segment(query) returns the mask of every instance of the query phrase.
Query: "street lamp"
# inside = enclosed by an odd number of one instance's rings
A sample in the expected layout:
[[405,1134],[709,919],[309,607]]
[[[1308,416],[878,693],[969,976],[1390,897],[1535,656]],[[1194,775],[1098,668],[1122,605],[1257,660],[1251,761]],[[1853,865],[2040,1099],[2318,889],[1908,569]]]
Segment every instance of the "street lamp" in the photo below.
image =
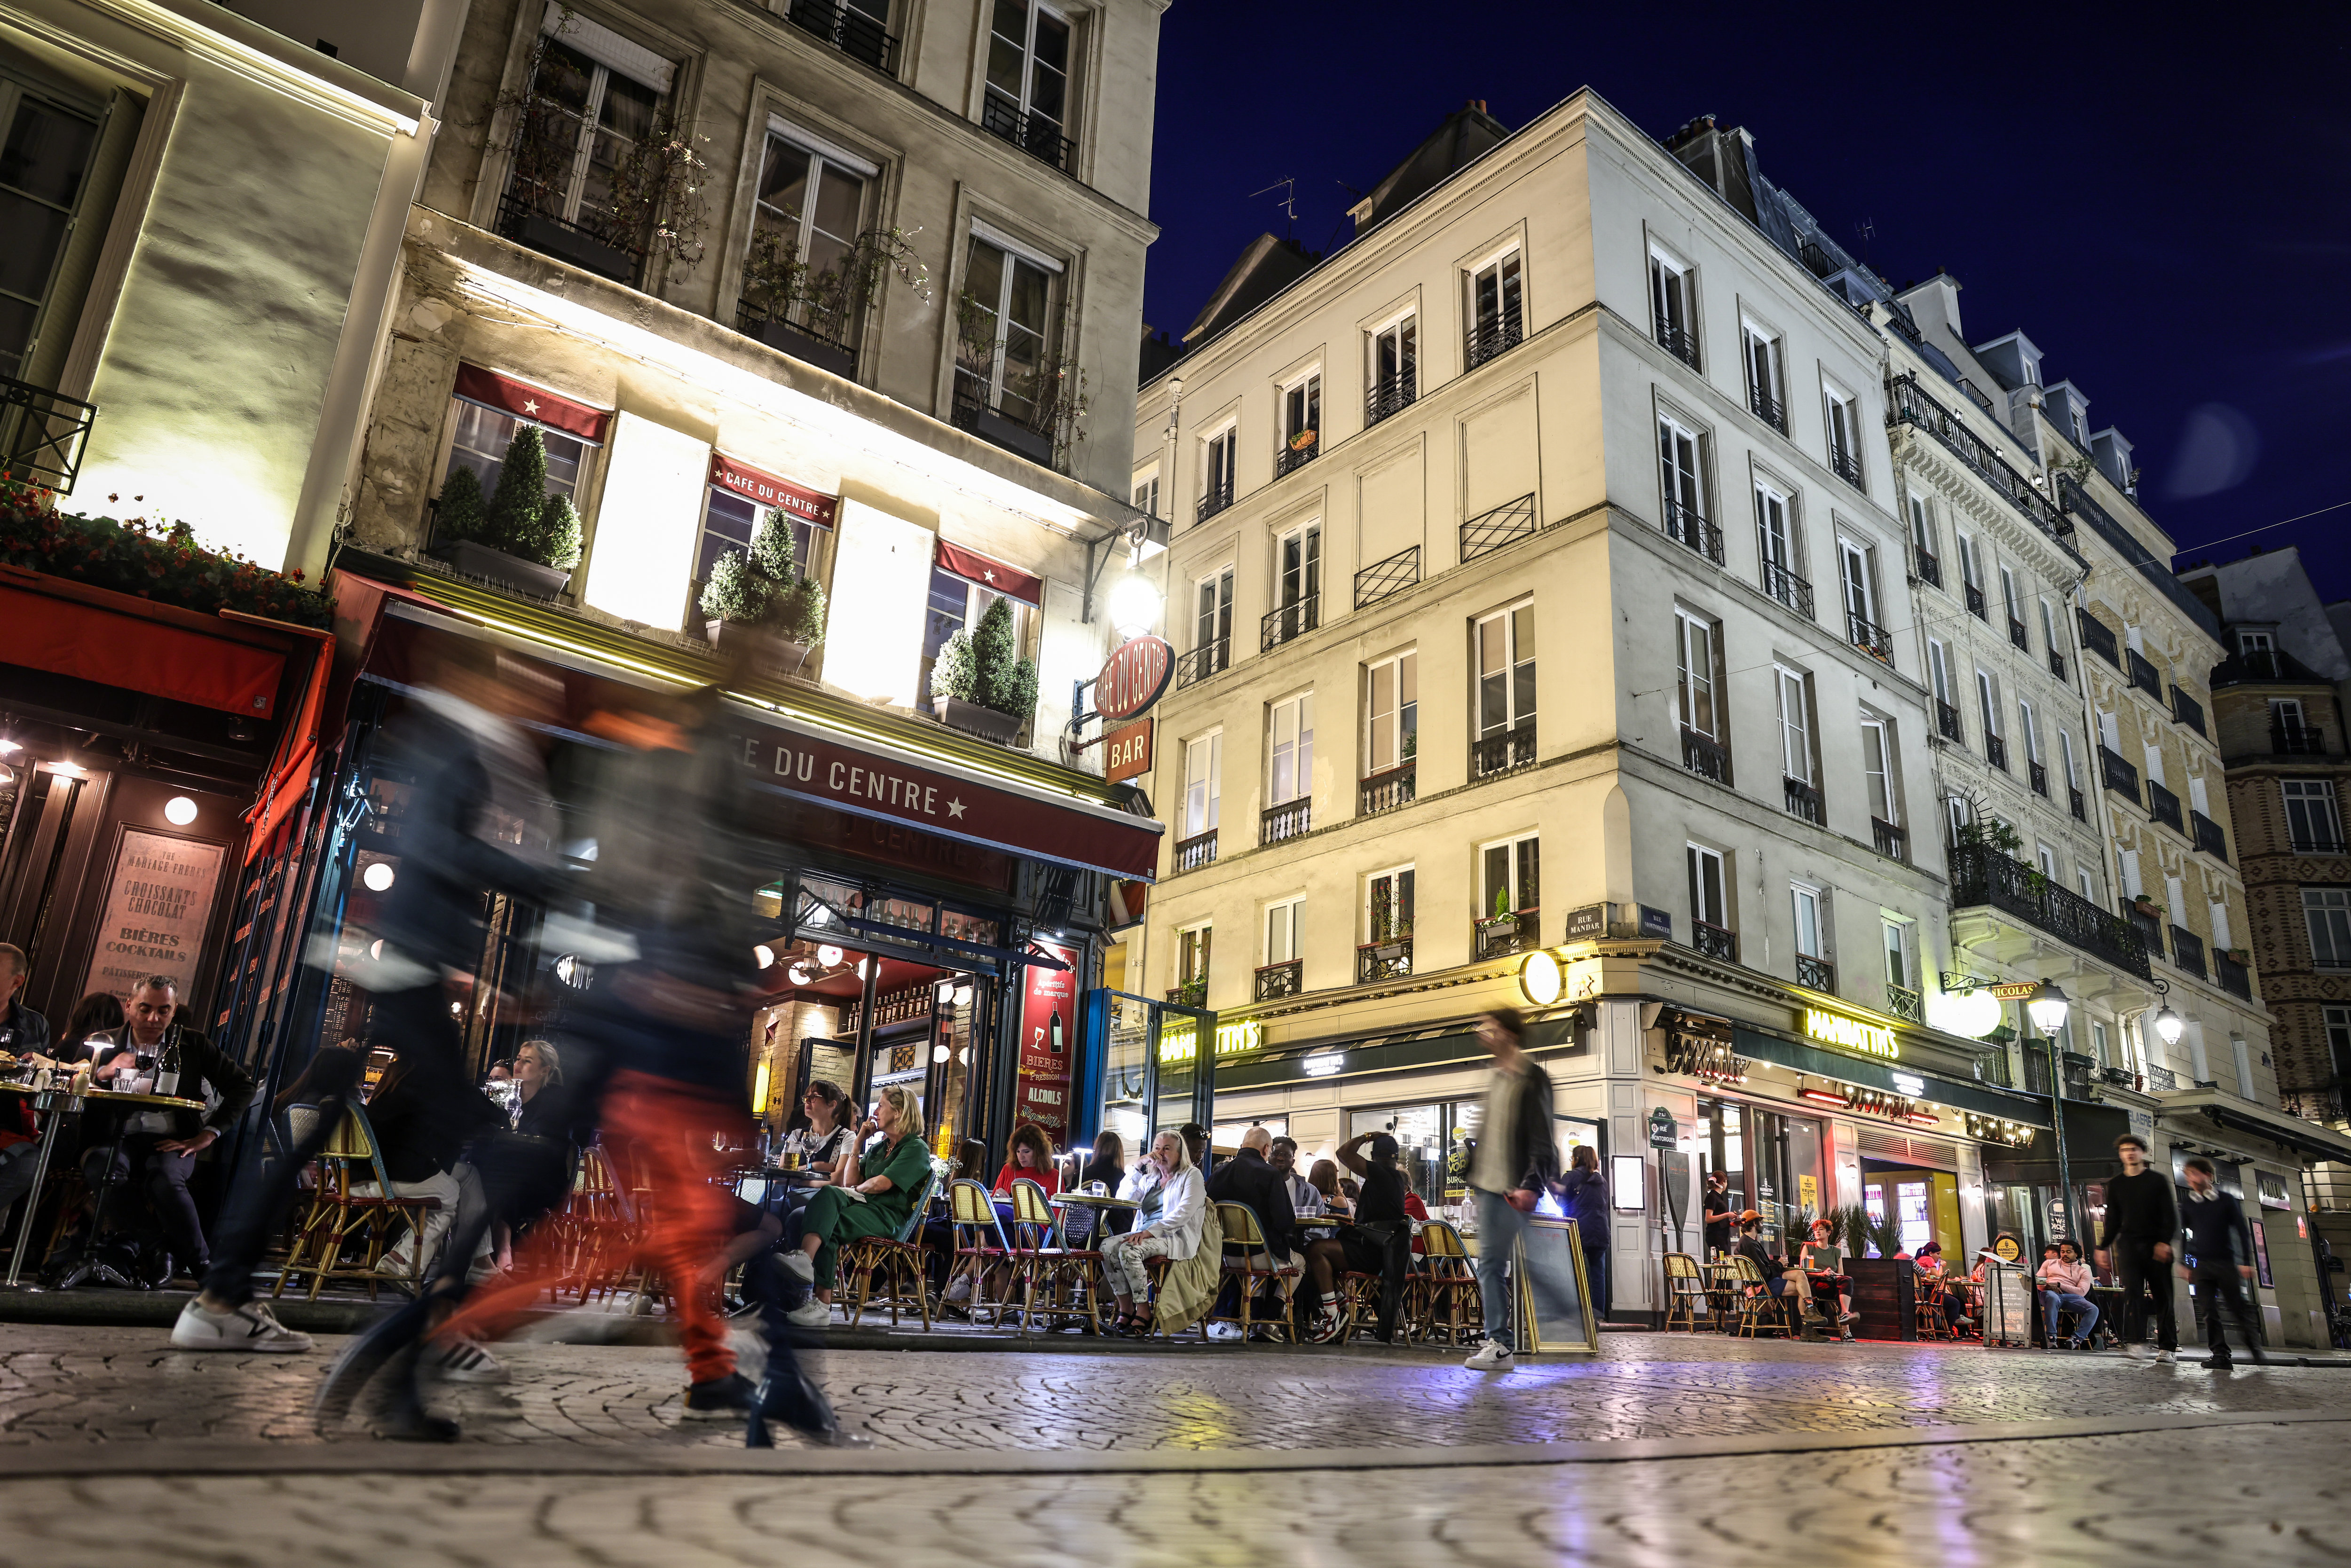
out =
[[2032,1022],[2045,1037],[2053,1039],[2064,1027],[2069,1011],[2070,999],[2056,983],[2043,980],[2026,1000],[2026,1009]]
[[2167,1004],[2157,1013],[2154,1027],[2167,1047],[2177,1045],[2184,1032],[2185,1021]]
[[1157,588],[1146,578],[1131,570],[1113,584],[1109,593],[1107,606],[1113,628],[1123,642],[1148,632],[1158,618],[1163,601]]

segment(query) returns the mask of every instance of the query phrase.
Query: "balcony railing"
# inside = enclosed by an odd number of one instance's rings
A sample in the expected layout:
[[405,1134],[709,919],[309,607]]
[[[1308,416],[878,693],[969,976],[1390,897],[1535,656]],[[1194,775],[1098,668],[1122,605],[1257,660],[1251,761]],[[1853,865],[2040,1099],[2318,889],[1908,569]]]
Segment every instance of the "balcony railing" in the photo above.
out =
[[2011,616],[2007,622],[2009,639],[2016,649],[2030,653],[2029,634],[2025,624]]
[[1684,726],[1681,729],[1683,761],[1687,770],[1728,787],[1733,783],[1732,761],[1729,747],[1721,741]]
[[1061,123],[1040,115],[1018,110],[991,96],[982,105],[981,129],[1019,148],[1062,172],[1073,172],[1075,141],[1062,134]]
[[1501,316],[1481,319],[1465,333],[1465,371],[1473,371],[1518,345],[1523,339],[1522,322],[1519,313],[1514,310]]
[[1319,592],[1279,607],[1268,612],[1261,620],[1261,652],[1270,652],[1282,643],[1315,631],[1319,625]]
[[1228,635],[1205,643],[1179,656],[1176,674],[1176,685],[1180,689],[1206,679],[1228,668],[1230,664],[1230,639]]
[[2173,925],[2170,930],[2173,964],[2199,979],[2207,978],[2205,946],[2201,938],[2187,929]]
[[1232,506],[1234,499],[1234,487],[1232,480],[1228,477],[1219,482],[1209,484],[1196,509],[1196,522],[1203,523]]
[[2008,753],[2004,737],[1988,730],[1985,737],[1985,749],[1988,762],[2005,772],[2009,767]]
[[1539,945],[1539,911],[1529,909],[1498,919],[1482,919],[1473,923],[1473,949],[1477,960],[1481,961],[1532,949]]
[[2162,679],[2155,665],[2136,649],[2126,649],[2128,685],[2147,692],[2160,701],[2164,694]]
[[2170,693],[2174,719],[2201,736],[2208,736],[2203,706],[2175,685]]
[[1217,830],[1212,829],[1207,831],[1178,841],[1175,847],[1173,870],[1177,873],[1192,871],[1212,862],[1217,858],[1218,836]]
[[1818,789],[1811,783],[1783,775],[1783,802],[1788,812],[1817,826],[1823,820],[1822,796]]
[[0,376],[0,478],[70,494],[74,486],[98,406],[16,380]]
[[1531,765],[1535,759],[1535,730],[1531,722],[1472,742],[1470,761],[1470,778],[1475,780]]
[[1959,710],[1954,706],[1938,698],[1934,701],[1938,732],[1947,739],[1955,743],[1964,744],[1963,726]]
[[1832,445],[1829,450],[1829,464],[1832,470],[1837,476],[1857,488],[1863,486],[1861,465],[1857,456],[1844,447]]
[[2176,831],[2186,832],[2179,798],[2150,778],[2147,782],[2149,816],[2152,821],[2168,826]]
[[1921,992],[1889,982],[1886,988],[1886,1012],[1911,1023],[1923,1023],[1923,1003]]
[[1270,845],[1303,835],[1311,831],[1311,800],[1302,798],[1276,805],[1264,810],[1260,817],[1260,845]]
[[2049,775],[2045,764],[2036,760],[2028,760],[2029,782],[2032,791],[2046,798],[2050,792]]
[[1312,461],[1320,453],[1318,432],[1301,432],[1306,438],[1302,445],[1294,440],[1277,448],[1273,462],[1274,476],[1278,479]]
[[1399,375],[1378,382],[1367,391],[1365,405],[1365,426],[1369,428],[1411,405],[1416,400],[1416,374],[1409,369]]
[[2145,943],[2132,924],[2067,891],[2044,875],[1987,846],[1962,844],[1951,848],[1952,904],[1956,909],[1984,905],[2007,913],[2074,946],[2144,979],[2150,975]]
[[2067,662],[2064,654],[2053,647],[2047,653],[2048,667],[2053,677],[2063,684],[2069,681]]
[[1834,967],[1830,962],[1799,952],[1795,956],[1796,983],[1810,988],[1833,994],[1835,990]]
[[1355,609],[1362,610],[1416,586],[1421,576],[1421,547],[1415,545],[1363,569],[1354,575],[1353,601]]
[[[500,198],[496,232],[518,245],[624,285],[634,285],[644,254],[642,236],[620,234],[566,219],[544,210],[553,200],[538,201],[528,194],[510,191]],[[540,117],[536,98],[525,117],[535,123]],[[567,125],[572,124],[568,114],[558,112]]]
[[2303,755],[2322,756],[2326,754],[2323,727],[2315,725],[2273,722],[2271,727],[2272,750],[2274,755]]
[[1168,1003],[1193,1008],[1205,1008],[1207,980],[1207,975],[1203,973],[1165,991],[1165,998]]
[[2214,952],[2213,956],[2215,978],[2220,988],[2241,999],[2252,1000],[2250,976],[2247,967],[2224,952]]
[[2013,1088],[2013,1078],[2009,1057],[2004,1048],[1999,1051],[1978,1058],[1975,1062],[1975,1075],[1978,1082],[2003,1088]]
[[1692,922],[1692,948],[1706,956],[1724,962],[1738,962],[1739,946],[1736,932],[1695,918]]
[[2149,1064],[2146,1071],[2145,1077],[2147,1090],[2157,1092],[2174,1092],[2179,1087],[2177,1076],[2169,1068]]
[[748,298],[738,300],[736,330],[798,360],[854,380],[857,356],[846,318],[826,320],[812,314],[807,321],[795,321],[773,313]]
[[2077,626],[2083,644],[2120,670],[2122,664],[2120,646],[2115,632],[2101,621],[2085,611],[2076,610]]
[[1725,561],[1722,531],[1692,508],[1667,501],[1664,509],[1664,530],[1668,537],[1719,565]]
[[1848,610],[1847,615],[1848,637],[1855,646],[1889,666],[1893,664],[1893,650],[1890,633],[1887,630]]
[[1660,319],[1653,322],[1653,333],[1656,342],[1677,359],[1694,370],[1699,368],[1698,347],[1695,335],[1686,329],[1670,325]]
[[1761,562],[1761,581],[1764,593],[1810,620],[1814,616],[1813,587],[1809,581],[1767,558]]
[[1359,784],[1359,815],[1369,816],[1411,804],[1416,799],[1416,763],[1408,761],[1401,766],[1362,779]]
[[1938,559],[1926,549],[1914,547],[1913,555],[1913,574],[1921,580],[1938,588],[1943,587]]
[[1750,411],[1760,419],[1784,436],[1787,430],[1785,407],[1768,391],[1760,387],[1750,387],[1749,393]]
[[1903,828],[1873,816],[1871,820],[1874,845],[1880,854],[1897,861],[1907,860],[1907,831]]
[[1413,971],[1413,939],[1409,935],[1384,941],[1358,946],[1356,956],[1356,979],[1358,984],[1370,984],[1408,977]]
[[1302,960],[1293,959],[1286,962],[1260,967],[1254,971],[1253,999],[1259,1002],[1277,1000],[1298,995],[1302,989]]
[[2140,909],[2135,904],[2126,904],[2125,917],[2139,936],[2143,946],[2151,956],[2159,957],[2166,956],[2162,937],[2163,923],[2158,915]]
[[2339,831],[2290,831],[2290,846],[2292,853],[2338,856],[2351,852],[2351,846]]
[[2078,786],[2068,785],[2070,812],[2074,819],[2087,823],[2086,801],[2084,790]]
[[1536,531],[1535,496],[1531,492],[1460,524],[1460,559],[1464,564]]
[[2072,526],[2026,477],[1999,455],[1991,445],[1974,434],[1962,421],[1925,393],[1913,377],[1906,374],[1892,384],[1888,413],[1889,423],[1907,423],[1934,437],[2044,534],[2055,537],[2071,535]]
[[2128,798],[2136,804],[2140,800],[2138,772],[2136,767],[2101,744],[2098,748],[2103,780],[2105,787]]
[[1964,588],[1965,603],[1970,613],[1988,622],[1988,602],[1981,588],[1973,583],[1967,583]]
[[835,0],[794,0],[789,14],[790,24],[829,43],[851,57],[888,75],[896,76],[900,39],[886,31],[880,21]]

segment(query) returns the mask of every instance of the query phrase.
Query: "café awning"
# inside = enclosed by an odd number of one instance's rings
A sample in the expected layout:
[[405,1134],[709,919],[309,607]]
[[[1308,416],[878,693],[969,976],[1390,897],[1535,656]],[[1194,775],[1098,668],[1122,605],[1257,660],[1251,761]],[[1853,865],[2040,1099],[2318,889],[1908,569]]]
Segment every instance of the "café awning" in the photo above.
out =
[[2163,1097],[2159,1113],[2166,1122],[2173,1124],[2199,1115],[2216,1125],[2248,1134],[2292,1149],[2308,1159],[2351,1165],[2351,1138],[2325,1125],[2232,1097],[2212,1089],[2184,1095],[2173,1094]]
[[285,638],[255,627],[43,574],[12,571],[0,578],[0,662],[148,694],[262,722],[274,717],[286,661]]

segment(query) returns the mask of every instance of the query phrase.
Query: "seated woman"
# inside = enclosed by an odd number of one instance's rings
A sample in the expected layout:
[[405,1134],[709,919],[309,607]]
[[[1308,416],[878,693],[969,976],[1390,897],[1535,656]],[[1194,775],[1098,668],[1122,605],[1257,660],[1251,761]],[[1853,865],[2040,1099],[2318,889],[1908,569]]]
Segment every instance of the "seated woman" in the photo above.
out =
[[1808,1243],[1801,1249],[1800,1258],[1813,1298],[1835,1302],[1837,1313],[1836,1321],[1845,1340],[1854,1338],[1850,1325],[1859,1318],[1852,1307],[1852,1278],[1837,1270],[1842,1259],[1830,1241],[1831,1226],[1826,1218],[1817,1218],[1812,1223]]
[[[1126,1176],[1123,1141],[1117,1133],[1106,1130],[1099,1134],[1091,1155],[1084,1163],[1081,1182],[1087,1188],[1099,1182],[1106,1195],[1117,1195]],[[1102,1210],[1101,1229],[1107,1233],[1120,1233],[1131,1228],[1132,1217],[1126,1210]],[[1096,1228],[1088,1210],[1084,1218],[1065,1228],[1074,1246],[1089,1245]]]
[[1060,1193],[1060,1174],[1043,1130],[1031,1122],[1019,1124],[1011,1135],[1007,1159],[993,1185],[993,1192],[1000,1197],[1009,1198],[1015,1179],[1025,1178],[1039,1183],[1049,1198]]
[[1412,1207],[1416,1199],[1405,1184],[1400,1163],[1400,1144],[1386,1131],[1360,1135],[1338,1150],[1338,1160],[1360,1179],[1361,1197],[1353,1212],[1353,1223],[1339,1232],[1345,1272],[1374,1275],[1382,1281],[1376,1335],[1384,1343],[1393,1343],[1409,1257]]
[[847,1093],[830,1080],[813,1079],[801,1101],[806,1125],[796,1127],[786,1135],[780,1153],[795,1159],[814,1178],[806,1182],[780,1185],[768,1206],[782,1217],[786,1237],[799,1235],[800,1218],[815,1190],[838,1177],[849,1166],[854,1153],[852,1130],[847,1124]]
[[867,1125],[881,1137],[870,1155],[851,1171],[856,1181],[831,1183],[818,1190],[803,1212],[799,1247],[785,1255],[785,1267],[815,1288],[811,1299],[791,1314],[793,1322],[807,1327],[829,1322],[841,1243],[858,1238],[895,1235],[908,1221],[915,1197],[931,1176],[930,1155],[923,1136],[923,1113],[917,1093],[902,1084],[889,1084],[880,1090],[874,1120]]
[[[2064,1343],[2077,1350],[2087,1349],[2100,1320],[2100,1309],[2089,1296],[2094,1283],[2091,1269],[2081,1261],[2075,1244],[2069,1241],[2044,1248],[2044,1260],[2036,1274],[2046,1326],[2046,1345],[2054,1349]],[[2075,1314],[2074,1333],[2069,1342],[2060,1334],[2060,1313],[2070,1311]]]
[[1916,1273],[1918,1306],[1922,1315],[1930,1312],[1946,1334],[1955,1332],[1959,1310],[1953,1303],[1949,1277],[1939,1241],[1929,1240],[1919,1248],[1912,1262]]
[[1162,1256],[1178,1261],[1192,1258],[1200,1247],[1207,1202],[1204,1177],[1191,1160],[1185,1140],[1176,1133],[1162,1132],[1154,1141],[1150,1153],[1129,1175],[1130,1185],[1147,1169],[1153,1174],[1161,1201],[1155,1217],[1125,1234],[1104,1238],[1102,1246],[1103,1273],[1115,1300],[1114,1332],[1130,1334],[1147,1333],[1152,1325],[1146,1259]]
[[1799,1270],[1793,1276],[1782,1260],[1766,1252],[1761,1239],[1761,1219],[1757,1211],[1748,1210],[1740,1219],[1735,1253],[1754,1262],[1764,1281],[1762,1287],[1749,1287],[1749,1294],[1767,1293],[1775,1299],[1793,1295],[1800,1302],[1809,1298],[1809,1285]]

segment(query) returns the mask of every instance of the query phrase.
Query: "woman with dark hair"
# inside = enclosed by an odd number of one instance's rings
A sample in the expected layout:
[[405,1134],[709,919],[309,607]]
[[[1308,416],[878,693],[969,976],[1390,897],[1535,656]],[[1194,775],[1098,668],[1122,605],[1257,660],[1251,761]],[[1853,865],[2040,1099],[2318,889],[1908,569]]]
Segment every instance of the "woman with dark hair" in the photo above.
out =
[[[1105,1130],[1099,1134],[1075,1184],[1082,1187],[1100,1182],[1105,1194],[1116,1195],[1125,1180],[1123,1141],[1116,1132]],[[1070,1209],[1064,1214],[1065,1232],[1071,1245],[1081,1248],[1091,1244],[1096,1233],[1095,1209],[1082,1207]],[[1134,1215],[1129,1210],[1101,1210],[1101,1234],[1123,1234],[1132,1228]]]
[[837,1175],[852,1136],[846,1117],[847,1094],[830,1080],[813,1079],[802,1097],[802,1109],[806,1125],[787,1134],[781,1152],[799,1157],[803,1166],[830,1179]]
[[997,1195],[1008,1197],[1015,1179],[1025,1178],[1039,1183],[1049,1198],[1060,1192],[1060,1174],[1051,1154],[1050,1146],[1041,1128],[1033,1123],[1023,1123],[1015,1128],[1010,1140],[1008,1157],[992,1187]]
[[1604,1321],[1608,1313],[1609,1295],[1606,1268],[1609,1238],[1608,1198],[1604,1179],[1598,1170],[1596,1150],[1591,1145],[1578,1144],[1571,1152],[1570,1168],[1561,1182],[1560,1196],[1568,1214],[1575,1219],[1594,1307]]

